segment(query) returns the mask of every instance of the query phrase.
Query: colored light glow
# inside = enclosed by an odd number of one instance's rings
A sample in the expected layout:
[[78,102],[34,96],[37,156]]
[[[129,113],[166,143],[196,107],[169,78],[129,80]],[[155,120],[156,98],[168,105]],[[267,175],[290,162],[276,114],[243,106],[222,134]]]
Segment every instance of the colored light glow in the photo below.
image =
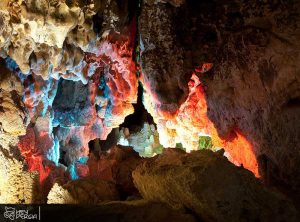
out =
[[[22,155],[25,159],[28,166],[28,171],[31,172],[39,172],[40,176],[40,183],[43,184],[45,180],[48,176],[51,170],[49,166],[44,166],[43,163],[44,159],[45,159],[43,154],[42,153],[42,147],[38,147],[36,143],[36,136],[33,129],[32,128],[28,128],[25,136],[21,136],[19,140],[18,146],[20,151]],[[40,137],[41,141],[45,141],[45,147],[48,140],[47,135],[44,135]]]
[[[47,131],[28,128],[26,135],[21,137],[18,146],[27,163],[29,171],[38,171],[40,174],[40,181],[42,185],[52,172],[54,172],[59,164],[60,148],[59,141],[52,131],[53,127],[64,127],[70,129],[64,142],[77,139],[75,144],[79,151],[73,155],[68,167],[69,176],[74,179],[88,175],[89,171],[86,165],[87,157],[89,153],[88,142],[96,138],[105,139],[112,129],[118,126],[124,121],[125,117],[134,112],[132,104],[137,101],[137,94],[138,82],[135,71],[135,64],[132,60],[132,47],[134,39],[131,39],[126,35],[111,33],[94,48],[94,54],[90,53],[86,53],[84,60],[80,63],[80,67],[74,67],[73,72],[61,73],[51,66],[49,70],[49,77],[46,81],[40,76],[31,73],[23,79],[25,91],[23,100],[31,118],[38,116],[50,118],[49,128]],[[58,83],[60,78],[75,81],[81,80],[83,83],[88,84],[89,90],[89,97],[91,106],[86,108],[86,112],[78,117],[69,112],[54,113],[49,112],[52,108],[53,101],[57,92]],[[7,63],[15,72],[18,68],[14,62],[9,60]],[[70,126],[64,126],[63,119],[71,123]],[[90,78],[89,82],[86,81]]]
[[258,166],[257,160],[255,155],[253,151],[253,147],[252,145],[247,139],[240,131],[241,130],[235,129],[232,133],[227,139],[221,139],[216,135],[213,136],[213,139],[214,143],[219,145],[220,146],[224,147],[224,148],[227,153],[227,158],[236,165],[238,166],[243,165],[243,167],[253,172],[256,177],[259,177]]
[[196,73],[203,73],[208,71],[212,68],[212,64],[208,63],[197,69],[195,73],[193,73],[191,79],[188,84],[189,88],[189,94],[187,99],[180,107],[177,113],[173,115],[157,109],[156,103],[160,103],[156,98],[155,92],[151,92],[149,84],[141,73],[140,81],[143,83],[146,93],[144,95],[144,105],[148,111],[153,117],[158,129],[160,142],[164,147],[176,147],[176,143],[181,143],[186,148],[187,152],[198,149],[198,143],[199,135],[210,135],[214,146],[224,148],[228,154],[228,159],[233,163],[237,165],[243,165],[243,167],[253,172],[255,176],[259,177],[257,160],[252,146],[251,144],[239,129],[234,129],[231,135],[226,138],[220,138],[216,129],[212,121],[208,118],[206,97],[204,88]]
[[68,173],[69,171],[72,180],[80,179],[79,178],[79,177],[77,173],[77,171],[75,165],[76,164],[70,164],[68,168]]
[[60,156],[60,152],[59,148],[60,148],[58,139],[56,137],[53,142],[53,145],[51,149],[50,147],[48,154],[47,153],[47,158],[55,163],[56,167],[58,164],[58,163]]

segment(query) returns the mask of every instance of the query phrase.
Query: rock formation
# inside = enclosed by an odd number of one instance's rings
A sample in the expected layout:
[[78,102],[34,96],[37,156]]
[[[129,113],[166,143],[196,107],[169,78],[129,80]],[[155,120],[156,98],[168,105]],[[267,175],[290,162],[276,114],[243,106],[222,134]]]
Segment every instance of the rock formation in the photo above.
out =
[[[144,1],[139,20],[141,52],[142,80],[145,87],[144,103],[156,122],[161,141],[165,147],[174,147],[175,141],[180,141],[190,149],[194,149],[200,129],[213,137],[216,145],[224,147],[227,155],[234,163],[245,166],[257,175],[261,175],[269,184],[282,186],[287,190],[299,190],[299,167],[296,167],[298,160],[299,134],[299,68],[299,1],[279,2],[267,1],[263,3],[259,1],[249,2],[244,1],[226,2],[204,1],[199,2],[187,1],[182,1],[178,4],[153,1]],[[167,89],[167,93],[158,89]],[[178,95],[171,98],[167,98],[171,95]]]
[[114,182],[118,187],[121,194],[125,197],[138,194],[137,190],[133,183],[132,176],[133,171],[143,160],[137,152],[136,152],[130,147],[115,146],[109,150],[109,152],[100,155],[99,159],[98,157],[92,155],[88,161],[87,164],[90,170],[88,175],[93,178]]
[[112,183],[100,180],[83,179],[79,180],[71,181],[64,185],[60,186],[56,183],[50,191],[48,195],[48,199],[47,203],[52,204],[97,204],[101,202],[113,201],[114,200],[119,200],[119,195],[117,190],[114,184]]
[[40,189],[37,172],[33,173],[27,172],[24,168],[24,162],[16,145],[19,135],[25,134],[28,121],[28,115],[24,108],[24,105],[21,99],[21,95],[23,90],[23,87],[20,80],[4,66],[4,60],[0,60],[0,65],[0,123],[0,178],[1,176],[0,185],[0,203],[31,203],[40,201],[39,190]]
[[[275,188],[289,197],[300,210],[300,155],[299,151],[300,137],[300,78],[299,72],[300,3],[296,0],[283,1],[257,0],[250,1],[134,0],[1,0],[0,6],[0,203],[101,203],[101,209],[115,210],[126,217],[125,221],[143,215],[152,221],[151,210],[164,209],[171,218],[178,217],[193,221],[194,217],[185,213],[192,213],[205,220],[239,220],[241,216],[247,220],[269,220],[272,215],[280,220],[295,216],[291,203],[275,191],[270,191],[267,187]],[[179,147],[188,152],[199,149],[202,136],[209,138],[211,145],[200,149],[225,150],[224,158],[209,151],[185,153],[167,151],[163,155],[149,159],[138,156],[151,157],[162,152],[163,148]],[[183,212],[171,210],[163,204],[144,201],[117,203],[103,206],[102,200],[121,200],[140,198],[140,193],[144,198],[164,202],[175,209],[179,206]],[[164,221],[168,216],[159,210],[159,220]],[[196,191],[195,187],[205,187],[204,192]],[[241,167],[235,167],[226,161],[225,157],[234,164]],[[140,215],[131,212],[141,209]],[[131,178],[134,170],[135,184]],[[245,187],[244,180],[251,184]],[[251,171],[257,179],[247,171],[242,168]],[[106,196],[105,190],[112,195]]]
[[39,203],[41,202],[39,178],[37,173],[32,173],[28,172],[23,169],[23,162],[22,162],[7,153],[10,152],[1,148],[0,153],[0,160],[1,164],[0,167],[0,174],[1,178],[0,185],[0,202],[8,204],[24,204]]
[[292,204],[282,196],[275,192],[270,191],[265,188],[252,176],[250,172],[241,168],[238,169],[222,156],[222,152],[218,153],[214,153],[208,150],[197,151],[187,154],[181,150],[173,149],[166,149],[163,154],[148,160],[139,166],[133,173],[134,182],[145,199],[152,201],[157,201],[166,203],[174,209],[188,209],[196,214],[200,218],[205,221],[280,221],[284,220],[297,221],[296,211]]

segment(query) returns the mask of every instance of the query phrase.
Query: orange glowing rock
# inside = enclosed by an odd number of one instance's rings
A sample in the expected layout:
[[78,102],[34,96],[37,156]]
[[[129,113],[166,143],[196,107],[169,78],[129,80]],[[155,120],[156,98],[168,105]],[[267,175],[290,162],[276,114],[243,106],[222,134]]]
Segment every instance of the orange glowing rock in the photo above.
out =
[[224,148],[227,154],[228,155],[226,155],[229,160],[236,165],[240,166],[241,165],[245,168],[253,172],[256,177],[259,177],[258,166],[257,160],[255,155],[253,151],[253,147],[252,145],[247,139],[239,130],[235,130],[227,139],[221,139],[215,134],[213,139],[216,143],[221,144]]
[[213,64],[211,63],[205,63],[200,67],[196,68],[195,71],[197,73],[204,73],[210,70],[213,66]]
[[204,90],[202,85],[198,77],[194,74],[193,74],[188,84],[189,86],[189,95],[186,101],[181,105],[179,109],[175,114],[171,114],[167,112],[163,112],[156,107],[157,102],[156,98],[155,93],[150,91],[148,85],[147,80],[146,82],[142,75],[141,81],[143,82],[145,91],[144,96],[144,104],[149,113],[153,116],[158,128],[160,143],[165,147],[175,147],[176,143],[180,143],[189,151],[197,149],[198,145],[199,134],[209,134],[211,123],[207,117],[207,107]]
[[[198,149],[198,145],[199,135],[207,135],[211,136],[214,147],[224,148],[230,161],[237,165],[241,165],[252,172],[258,177],[258,167],[256,158],[251,144],[241,132],[237,130],[227,138],[220,138],[214,125],[207,115],[207,105],[205,91],[202,84],[196,74],[197,73],[193,73],[190,82],[188,83],[189,89],[189,95],[187,99],[180,107],[178,111],[173,115],[168,114],[170,113],[160,111],[156,106],[158,102],[156,99],[155,92],[151,92],[149,85],[142,74],[140,80],[143,82],[145,91],[144,98],[144,105],[148,111],[153,117],[158,129],[160,142],[164,147],[175,147],[177,143],[181,143],[186,150],[189,151]],[[212,68],[212,64],[205,64],[196,70],[196,72],[203,73]]]

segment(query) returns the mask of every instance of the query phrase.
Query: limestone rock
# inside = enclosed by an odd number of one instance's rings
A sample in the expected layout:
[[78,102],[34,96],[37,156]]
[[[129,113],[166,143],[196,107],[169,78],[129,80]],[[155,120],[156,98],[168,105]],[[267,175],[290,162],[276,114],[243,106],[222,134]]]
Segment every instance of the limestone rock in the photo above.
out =
[[80,180],[71,181],[67,183],[62,186],[55,184],[48,194],[48,199],[47,203],[52,204],[97,204],[104,201],[110,201],[119,199],[119,195],[117,189],[113,183],[100,180],[90,179],[78,179]]
[[156,129],[154,125],[146,123],[145,122],[143,126],[139,131],[130,133],[128,129],[129,128],[122,128],[120,131],[120,137],[118,143],[119,144],[125,146],[129,146],[133,147],[135,151],[139,152],[139,155],[145,157],[150,157],[156,154],[156,152],[161,145],[160,146],[159,140],[159,136]]
[[[139,21],[141,36],[140,46],[141,50],[142,81],[145,89],[144,103],[156,122],[162,143],[166,147],[174,147],[174,143],[181,142],[190,150],[195,146],[201,129],[217,139],[224,139],[225,143],[221,144],[227,152],[232,162],[242,164],[258,176],[258,170],[267,183],[275,185],[288,192],[297,192],[298,196],[290,195],[299,200],[300,174],[297,166],[300,156],[298,151],[300,142],[299,121],[299,43],[300,30],[299,25],[299,1],[280,2],[268,1],[237,1],[233,2],[199,1],[186,1],[178,7],[163,3],[168,1],[149,1],[144,3]],[[246,147],[241,148],[235,144],[229,144],[227,149],[225,144],[233,139],[238,140],[243,137],[242,141],[248,141]],[[207,70],[198,67],[208,63],[213,64],[212,68]],[[200,81],[197,87],[188,87],[190,81],[192,85],[196,82],[194,76]],[[193,88],[200,89],[204,92],[198,95],[193,92]],[[202,124],[203,117],[213,124]],[[246,163],[244,157],[249,155],[251,160]],[[190,78],[191,71],[194,75]],[[239,140],[238,145],[243,145]],[[188,80],[184,80],[186,74]]]
[[187,85],[189,77],[188,70],[184,67],[183,60],[183,53],[182,49],[174,37],[173,18],[172,10],[168,10],[169,8],[167,4],[157,3],[156,5],[154,1],[145,1],[142,8],[139,20],[139,25],[141,40],[141,59],[143,82],[154,98],[154,105],[156,109],[173,114],[178,110],[182,102],[185,101],[188,95],[188,87]]
[[2,59],[0,62],[1,66],[0,71],[0,114],[1,132],[0,133],[2,138],[11,135],[11,137],[14,137],[25,134],[27,123],[28,125],[27,119],[28,117],[24,107],[24,105],[21,99],[21,96],[23,92],[23,87],[21,81],[9,70],[3,67],[5,63]]
[[0,178],[1,176],[0,185],[0,204],[27,204],[40,203],[41,201],[39,179],[38,173],[32,173],[28,172],[23,169],[23,162],[15,158],[5,149],[1,148],[0,151]]
[[133,183],[132,175],[132,171],[143,161],[139,154],[132,149],[134,148],[128,147],[116,146],[112,148],[106,153],[101,154],[99,159],[92,157],[89,159],[87,164],[90,170],[90,176],[94,178],[99,178],[103,180],[115,182],[114,183],[118,186],[121,193],[126,196],[133,195],[138,193]]
[[288,200],[278,193],[268,190],[254,177],[245,169],[234,166],[219,154],[208,150],[197,151],[187,154],[183,151],[174,149],[167,149],[163,154],[146,161],[138,167],[133,173],[134,182],[137,187],[144,198],[153,201],[161,201],[176,209],[186,208],[193,212],[205,221],[297,221],[295,208]]
[[55,183],[51,190],[50,191],[47,197],[47,203],[50,204],[76,204],[78,203],[71,195],[69,191],[56,183]]
[[1,47],[0,53],[2,50],[2,48],[4,48],[8,46],[9,44],[9,39],[11,35],[12,31],[12,28],[10,24],[9,25],[10,18],[9,13],[1,10],[0,13],[0,32],[0,49]]
[[26,133],[26,129],[28,122],[28,115],[24,108],[24,104],[21,99],[21,96],[23,92],[23,87],[21,82],[16,75],[6,68],[2,58],[0,61],[0,178],[1,176],[0,185],[0,202],[13,204],[22,203],[39,203],[41,199],[39,194],[40,188],[38,178],[38,173],[27,172],[22,158],[20,153],[16,146],[18,141],[18,136],[24,135]]
[[128,22],[128,17],[132,19],[130,3],[124,0],[121,5],[111,1],[87,1],[89,2],[77,1],[51,0],[50,2],[43,0],[39,1],[29,0],[23,1],[9,0],[1,3],[0,19],[1,23],[0,32],[0,54],[4,59],[8,56],[15,60],[19,66],[22,73],[29,74],[33,71],[36,75],[40,75],[46,80],[50,77],[57,78],[61,76],[65,77],[76,75],[84,81],[84,67],[87,68],[84,58],[84,52],[91,52],[97,50],[100,38],[104,32],[113,29],[117,32],[123,31]]

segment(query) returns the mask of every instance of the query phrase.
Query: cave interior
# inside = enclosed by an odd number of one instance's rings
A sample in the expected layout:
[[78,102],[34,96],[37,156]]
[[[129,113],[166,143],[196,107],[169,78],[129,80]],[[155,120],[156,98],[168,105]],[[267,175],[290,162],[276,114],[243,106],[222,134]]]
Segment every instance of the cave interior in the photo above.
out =
[[0,6],[0,212],[4,222],[15,217],[6,204],[28,210],[21,219],[29,219],[35,212],[34,206],[42,206],[42,218],[51,221],[141,221],[145,222],[186,221],[300,221],[300,1],[259,0],[247,1],[206,0],[200,1],[186,0],[1,0]]

